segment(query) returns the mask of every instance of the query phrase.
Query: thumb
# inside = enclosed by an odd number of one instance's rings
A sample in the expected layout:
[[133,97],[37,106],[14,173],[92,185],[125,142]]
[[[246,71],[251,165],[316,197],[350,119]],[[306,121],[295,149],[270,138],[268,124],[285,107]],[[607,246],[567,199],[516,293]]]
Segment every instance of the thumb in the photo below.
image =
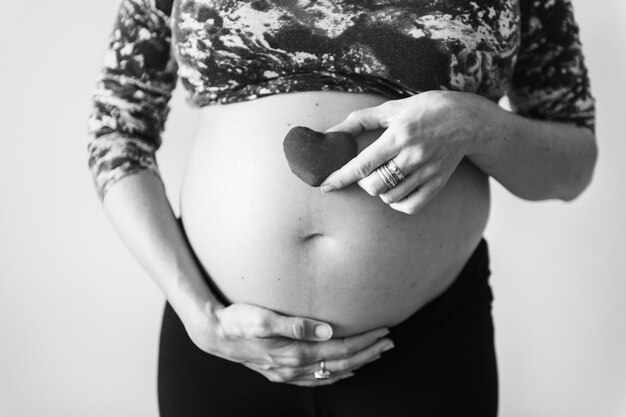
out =
[[342,122],[327,129],[325,133],[339,131],[347,132],[355,136],[359,135],[363,131],[383,128],[387,128],[389,125],[387,113],[382,105],[378,106],[355,110],[350,113]]
[[297,340],[316,341],[324,341],[329,340],[332,336],[333,330],[329,324],[319,321],[306,318],[282,316],[278,314],[274,314],[271,324],[272,332],[277,335]]

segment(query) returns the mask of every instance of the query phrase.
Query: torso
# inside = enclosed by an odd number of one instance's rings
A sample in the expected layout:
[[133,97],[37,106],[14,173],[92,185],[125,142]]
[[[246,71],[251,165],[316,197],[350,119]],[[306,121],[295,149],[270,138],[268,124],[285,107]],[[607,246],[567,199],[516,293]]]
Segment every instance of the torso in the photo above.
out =
[[[214,284],[228,301],[252,303],[286,314],[316,318],[332,323],[336,336],[353,334],[377,327],[397,324],[442,292],[451,284],[481,238],[489,212],[488,178],[469,162],[463,160],[445,186],[421,212],[411,216],[393,210],[376,197],[372,197],[355,184],[328,195],[305,184],[290,171],[282,147],[283,137],[292,126],[303,125],[321,131],[341,121],[352,110],[377,105],[387,99],[376,95],[335,92],[304,92],[277,95],[247,102],[203,108],[196,139],[189,159],[181,193],[181,216],[192,247]],[[361,151],[382,133],[374,131],[360,135],[357,139]]]
[[[181,203],[182,219],[194,251],[224,297],[233,302],[251,302],[288,314],[316,317],[333,323],[337,336],[398,323],[449,286],[480,239],[488,216],[489,193],[487,177],[467,161],[462,161],[444,189],[421,211],[412,217],[393,210],[355,185],[327,195],[305,185],[290,172],[282,150],[282,139],[291,126],[304,125],[320,131],[342,120],[350,111],[429,90],[454,90],[481,95],[495,101],[507,93],[518,93],[518,110],[545,118],[576,110],[592,127],[593,103],[579,51],[574,22],[568,16],[569,3],[510,0],[159,0],[155,2],[125,2],[113,32],[90,129],[98,140],[90,142],[91,164],[102,196],[113,180],[135,169],[159,173],[153,156],[167,112],[166,104],[178,76],[189,93],[187,102],[200,108],[201,122],[182,188]],[[357,137],[361,149],[376,139],[380,132],[371,132]],[[520,45],[525,53],[524,66],[518,63]],[[533,58],[538,47],[543,53]]]
[[[399,0],[380,1],[278,0],[203,2],[195,0],[175,0],[172,43],[180,75],[202,117],[182,188],[180,213],[192,247],[217,288],[228,301],[258,304],[284,314],[313,317],[332,323],[336,337],[399,323],[450,286],[481,238],[489,212],[488,178],[468,161],[462,161],[446,185],[421,212],[411,216],[395,211],[354,184],[340,191],[326,194],[301,182],[289,169],[281,144],[290,127],[301,125],[322,131],[344,119],[350,111],[428,90],[443,89],[471,92],[497,101],[508,89],[520,40],[519,0],[464,2],[454,0],[414,2]],[[381,132],[369,132],[357,138],[361,150],[377,138]]]

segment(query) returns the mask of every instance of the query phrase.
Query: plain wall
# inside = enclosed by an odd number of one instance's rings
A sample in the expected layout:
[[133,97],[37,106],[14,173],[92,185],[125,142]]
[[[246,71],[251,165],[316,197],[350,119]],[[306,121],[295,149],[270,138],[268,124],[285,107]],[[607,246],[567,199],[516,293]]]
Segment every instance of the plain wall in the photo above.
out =
[[[88,2],[75,0],[57,1],[4,2],[0,31],[2,88],[0,99],[0,417],[47,416],[156,416],[156,372],[157,342],[163,298],[147,275],[139,268],[108,225],[92,185],[86,162],[86,125],[91,93],[117,7],[118,0]],[[624,181],[626,177],[626,118],[624,114],[626,4],[620,0],[574,1],[597,103],[600,156],[594,180],[583,196],[571,203],[521,201],[494,183],[492,215],[487,234],[492,256],[492,278],[501,392],[500,416],[549,417],[626,416],[626,204]],[[176,207],[184,162],[197,121],[196,114],[185,102],[183,88],[178,87],[159,160],[169,194]]]

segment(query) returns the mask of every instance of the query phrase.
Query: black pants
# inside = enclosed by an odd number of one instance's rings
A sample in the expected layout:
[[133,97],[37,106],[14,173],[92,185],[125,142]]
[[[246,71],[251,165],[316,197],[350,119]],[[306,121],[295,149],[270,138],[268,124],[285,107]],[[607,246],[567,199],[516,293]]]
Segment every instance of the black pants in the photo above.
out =
[[182,324],[169,304],[165,306],[160,342],[158,382],[159,405],[162,417],[192,417],[199,416],[230,417],[252,416],[257,417],[341,416],[350,417],[391,416],[458,416],[487,417],[496,416],[498,403],[498,384],[491,312],[492,294],[488,283],[489,267],[487,244],[483,239],[450,288],[399,325],[392,328],[390,336],[397,347],[383,354],[382,358],[357,370],[354,376],[329,386],[309,388],[271,382],[261,375],[241,365],[204,353],[191,342]]

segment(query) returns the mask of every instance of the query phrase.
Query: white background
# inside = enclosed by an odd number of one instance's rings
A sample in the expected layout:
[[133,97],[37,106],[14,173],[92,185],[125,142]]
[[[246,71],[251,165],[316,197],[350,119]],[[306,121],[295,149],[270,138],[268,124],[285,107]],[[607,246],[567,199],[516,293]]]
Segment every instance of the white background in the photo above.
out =
[[[121,244],[106,221],[88,174],[86,154],[86,121],[90,106],[90,96],[119,1],[12,1],[2,2],[0,81],[0,341],[0,417],[45,416],[156,416],[156,363],[162,296]],[[592,186],[574,203],[520,201],[494,184],[492,215],[487,235],[491,250],[501,397],[500,416],[626,417],[626,121],[623,102],[626,73],[626,3],[619,0],[574,1],[597,103],[600,158]],[[183,89],[178,85],[159,162],[175,207],[185,157],[196,126],[196,114],[184,101]]]

